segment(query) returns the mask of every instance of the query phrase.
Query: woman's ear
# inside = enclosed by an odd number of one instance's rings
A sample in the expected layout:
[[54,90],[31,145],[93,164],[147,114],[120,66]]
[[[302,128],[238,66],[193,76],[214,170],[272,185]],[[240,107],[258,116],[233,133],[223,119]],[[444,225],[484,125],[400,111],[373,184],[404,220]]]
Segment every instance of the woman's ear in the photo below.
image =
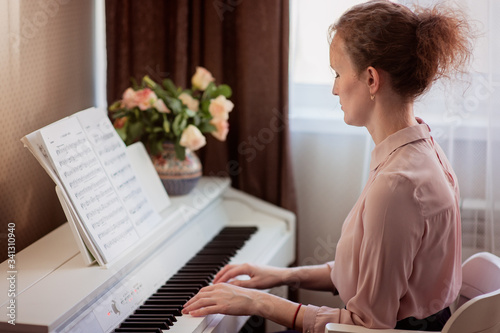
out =
[[369,88],[370,95],[375,95],[379,89],[380,88],[381,80],[380,72],[372,66],[368,66],[366,70],[366,82]]

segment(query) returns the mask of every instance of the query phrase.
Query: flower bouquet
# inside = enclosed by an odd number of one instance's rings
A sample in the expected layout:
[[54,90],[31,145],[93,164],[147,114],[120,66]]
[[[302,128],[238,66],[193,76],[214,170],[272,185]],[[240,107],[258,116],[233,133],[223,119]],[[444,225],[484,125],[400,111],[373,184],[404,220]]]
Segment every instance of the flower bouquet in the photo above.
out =
[[234,105],[229,99],[232,93],[230,86],[223,84],[217,86],[211,73],[203,67],[197,67],[191,81],[192,89],[183,89],[177,86],[169,79],[165,79],[160,85],[147,76],[144,77],[140,86],[136,83],[131,87],[125,90],[121,99],[112,104],[109,109],[114,120],[114,126],[117,132],[127,145],[142,140],[152,157],[162,152],[164,142],[170,142],[175,145],[175,154],[179,160],[184,160],[186,156],[186,148],[195,151],[206,145],[205,133],[210,133],[220,141],[225,141],[229,129],[228,116]]

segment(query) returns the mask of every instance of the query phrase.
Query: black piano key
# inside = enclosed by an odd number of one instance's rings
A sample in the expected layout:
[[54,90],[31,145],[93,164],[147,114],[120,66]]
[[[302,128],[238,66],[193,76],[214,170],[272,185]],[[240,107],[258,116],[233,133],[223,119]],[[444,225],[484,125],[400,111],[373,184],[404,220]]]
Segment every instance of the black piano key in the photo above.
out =
[[126,319],[151,319],[160,321],[164,321],[168,323],[171,322],[176,322],[177,320],[175,316],[174,315],[156,314],[132,314]]
[[163,288],[160,288],[152,295],[155,296],[155,294],[175,293],[179,293],[190,294],[192,293],[195,294],[199,291],[199,288],[189,287],[176,288],[168,287],[161,287]]
[[174,321],[176,321],[175,316],[168,317],[160,315],[131,315],[123,322],[160,322],[164,323],[168,326],[172,326]]
[[186,300],[188,299],[173,299],[167,298],[161,299],[155,298],[151,299],[151,298],[144,302],[145,305],[166,305],[181,306],[188,301]]
[[196,290],[196,291],[202,288],[204,284],[200,283],[196,283],[188,284],[181,283],[177,284],[173,284],[169,285],[166,284],[161,286],[158,290],[162,289],[164,291],[186,290]]
[[211,272],[180,272],[175,274],[170,278],[189,278],[193,277],[195,278],[199,277],[210,278],[214,276],[215,274]]
[[132,333],[162,333],[162,330],[158,328],[138,328],[140,329],[134,328],[117,328],[113,331],[119,333],[123,332]]
[[237,250],[235,249],[214,248],[208,248],[206,249],[201,250],[196,254],[199,255],[221,255],[219,254],[234,256],[237,252]]
[[[168,330],[173,324],[171,321],[170,324],[165,321],[152,319],[146,319],[136,318],[134,319],[127,319],[120,324],[120,328],[145,328],[144,326],[138,325],[136,324],[139,323],[149,324],[152,326],[147,326],[147,328],[159,328],[163,330]],[[127,326],[127,324],[129,325],[131,326]]]
[[219,270],[215,267],[208,267],[210,268],[191,266],[187,266],[178,271],[179,274],[194,274],[198,273],[203,274],[211,274],[215,275],[218,271]]
[[134,313],[137,314],[170,314],[176,316],[182,316],[181,310],[177,308],[167,307],[161,305],[155,306],[157,305],[142,305],[137,309],[136,309]]
[[168,285],[172,284],[173,285],[183,285],[187,284],[196,285],[200,285],[205,286],[209,284],[211,282],[207,279],[177,279],[173,278],[175,279],[169,279],[166,284]]
[[120,326],[120,328],[135,328],[139,329],[146,328],[152,328],[167,329],[170,327],[164,322],[154,322],[144,321],[146,322],[138,321],[133,321],[125,320]]
[[188,261],[187,265],[196,264],[207,265],[211,264],[216,265],[226,264],[229,260],[231,258],[227,257],[223,257],[207,256],[199,256],[195,258],[194,258],[189,261]]
[[171,296],[163,295],[153,295],[149,297],[148,300],[171,300],[182,301],[186,301],[190,299],[191,297],[192,296],[178,295],[173,295],[175,296],[169,295]]
[[153,294],[152,293],[151,297],[169,297],[176,298],[183,297],[190,298],[194,296],[195,294],[195,292],[157,292]]

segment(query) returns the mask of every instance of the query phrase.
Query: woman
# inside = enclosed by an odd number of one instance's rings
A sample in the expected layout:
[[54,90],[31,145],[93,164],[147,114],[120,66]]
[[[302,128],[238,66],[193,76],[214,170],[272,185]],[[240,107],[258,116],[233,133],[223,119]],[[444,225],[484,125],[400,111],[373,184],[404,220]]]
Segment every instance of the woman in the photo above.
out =
[[[355,6],[344,14],[331,28],[330,64],[336,73],[333,94],[339,96],[346,124],[367,127],[376,146],[372,153],[369,179],[359,199],[344,222],[334,261],[324,265],[292,268],[277,268],[248,265],[228,265],[217,274],[213,285],[203,289],[185,305],[184,312],[196,316],[217,313],[237,315],[259,315],[289,327],[306,332],[323,332],[326,323],[335,322],[375,328],[391,328],[429,330],[440,330],[450,315],[449,306],[457,296],[461,285],[461,234],[458,185],[452,169],[443,152],[430,135],[430,129],[423,121],[414,117],[413,101],[430,88],[433,81],[461,70],[467,63],[470,55],[469,28],[464,19],[451,10],[418,9],[415,13],[401,5],[381,0],[376,0]],[[264,289],[284,284],[338,293],[346,305],[344,309],[300,305],[250,288]],[[250,280],[234,280],[238,275],[250,275]]]

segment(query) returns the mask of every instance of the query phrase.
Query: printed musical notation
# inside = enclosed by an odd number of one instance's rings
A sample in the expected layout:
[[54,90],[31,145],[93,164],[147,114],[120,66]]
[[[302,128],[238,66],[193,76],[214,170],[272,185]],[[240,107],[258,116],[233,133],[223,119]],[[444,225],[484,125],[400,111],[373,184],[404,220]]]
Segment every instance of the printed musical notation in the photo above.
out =
[[114,129],[106,114],[97,109],[89,109],[40,130],[41,136],[56,172],[88,234],[105,262],[111,261],[133,245],[141,237],[151,231],[153,227],[159,223],[160,217],[150,204],[128,159],[125,145]]
[[108,118],[104,118],[95,112],[92,117],[87,116],[83,117],[79,117],[80,122],[90,141],[94,146],[100,160],[103,161],[103,166],[118,195],[126,207],[134,207],[134,209],[128,209],[129,215],[140,237],[150,231],[152,227],[159,223],[160,219],[152,207],[141,188],[138,178],[135,175],[132,167],[127,158],[125,145],[114,129]]

